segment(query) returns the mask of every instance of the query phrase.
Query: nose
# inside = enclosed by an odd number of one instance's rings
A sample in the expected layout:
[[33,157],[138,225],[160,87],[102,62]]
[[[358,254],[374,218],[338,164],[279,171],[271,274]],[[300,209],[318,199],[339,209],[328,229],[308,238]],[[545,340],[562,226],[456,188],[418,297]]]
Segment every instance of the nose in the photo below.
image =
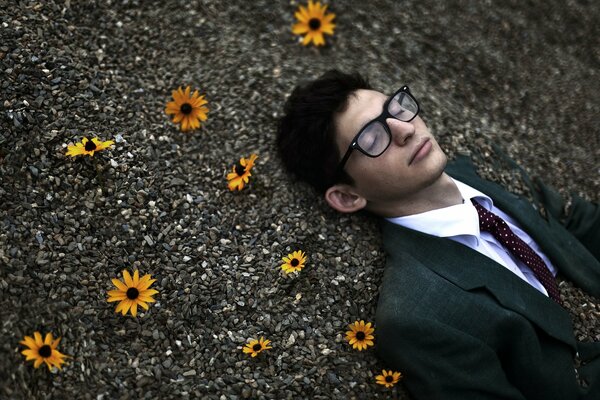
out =
[[410,122],[406,122],[393,118],[388,118],[386,121],[390,129],[392,136],[392,140],[399,146],[403,146],[407,144],[415,133],[415,126]]

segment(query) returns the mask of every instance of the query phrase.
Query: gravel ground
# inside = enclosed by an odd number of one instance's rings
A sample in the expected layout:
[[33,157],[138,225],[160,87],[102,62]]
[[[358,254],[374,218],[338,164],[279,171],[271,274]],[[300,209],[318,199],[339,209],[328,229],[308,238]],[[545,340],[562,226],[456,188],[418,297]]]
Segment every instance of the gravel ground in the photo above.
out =
[[[410,399],[402,385],[389,390],[374,384],[374,375],[383,368],[372,349],[360,353],[349,348],[343,337],[346,325],[357,319],[373,320],[384,259],[376,223],[364,215],[340,216],[327,209],[315,194],[283,173],[274,149],[274,126],[286,96],[299,80],[316,77],[332,66],[367,73],[376,87],[388,92],[407,82],[422,104],[424,118],[450,155],[471,153],[484,175],[518,192],[524,187],[490,149],[496,143],[531,172],[565,193],[574,192],[592,200],[600,200],[599,4],[588,0],[408,1],[332,2],[330,9],[337,14],[335,35],[325,48],[302,47],[291,33],[296,1],[12,1],[0,0],[0,387],[0,399],[54,398],[107,399],[149,398]],[[119,316],[105,299],[113,278],[124,268],[136,268],[157,278],[158,302],[137,318]],[[174,87],[189,84],[206,94],[211,109],[207,123],[197,132],[183,136],[162,111]],[[24,363],[19,341],[37,329],[64,337],[58,349],[73,357],[61,372],[53,374]],[[561,283],[579,340],[600,340],[599,302],[566,282]],[[251,186],[239,193],[229,193],[224,176],[240,156],[259,155]],[[66,146],[85,135],[118,140],[113,149],[88,158],[66,158]],[[279,268],[281,257],[298,248],[308,252],[308,265],[298,276],[285,277]],[[253,360],[241,352],[241,345],[260,334],[272,340],[273,348]]]

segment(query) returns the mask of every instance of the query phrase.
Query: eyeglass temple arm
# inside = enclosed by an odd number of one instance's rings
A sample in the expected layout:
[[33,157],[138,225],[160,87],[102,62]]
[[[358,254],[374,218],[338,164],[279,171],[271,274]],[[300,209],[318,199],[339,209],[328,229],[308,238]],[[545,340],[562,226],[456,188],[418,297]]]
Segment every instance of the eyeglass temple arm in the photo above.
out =
[[335,175],[334,174],[334,179],[337,179],[341,173],[346,163],[355,147],[356,143],[354,141],[351,146],[350,145],[348,149],[344,156],[338,165]]

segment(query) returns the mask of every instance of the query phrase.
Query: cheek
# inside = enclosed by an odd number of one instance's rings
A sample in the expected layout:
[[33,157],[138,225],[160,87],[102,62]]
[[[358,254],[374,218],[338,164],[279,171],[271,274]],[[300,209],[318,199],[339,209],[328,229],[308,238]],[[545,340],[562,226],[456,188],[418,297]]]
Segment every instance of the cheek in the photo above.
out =
[[403,179],[407,175],[407,171],[401,157],[393,152],[388,151],[379,157],[370,159],[365,159],[355,165],[353,171],[349,173],[355,178],[356,184],[367,190],[371,190],[382,186],[386,186]]

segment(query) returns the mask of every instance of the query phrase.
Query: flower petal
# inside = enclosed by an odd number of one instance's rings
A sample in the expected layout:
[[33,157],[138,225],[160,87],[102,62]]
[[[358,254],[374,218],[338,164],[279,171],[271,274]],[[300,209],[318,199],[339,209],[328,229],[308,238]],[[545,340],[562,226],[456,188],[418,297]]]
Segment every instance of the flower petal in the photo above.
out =
[[117,312],[121,311],[122,315],[126,315],[127,311],[130,309],[132,302],[129,300],[124,300],[118,305],[115,311]]
[[173,123],[177,123],[176,124],[181,122],[185,115],[183,113],[179,113],[179,111],[174,117],[172,121]]
[[128,288],[121,280],[114,278],[111,279],[111,280],[114,285],[121,291],[126,292]]
[[123,270],[122,274],[123,274],[124,279],[125,283],[127,286],[127,288],[129,288],[133,287],[133,282],[132,278],[130,274],[127,270]]
[[148,296],[139,295],[137,299],[135,299],[142,303],[151,303],[156,302],[156,300]]
[[147,274],[140,278],[138,285],[138,290],[142,291],[145,290],[152,285],[152,283],[156,281],[156,279],[151,279],[151,275],[149,274]]
[[37,346],[34,339],[33,338],[29,336],[25,336],[23,340],[20,343],[25,345],[31,349],[37,348]]
[[44,345],[51,345],[53,341],[53,339],[52,332],[51,334],[50,332],[46,334],[44,341]]
[[294,25],[293,24],[292,31],[293,33],[299,35],[299,34],[303,34],[309,31],[309,27],[307,24],[303,23],[298,23]]
[[35,343],[37,347],[39,347],[43,346],[43,342],[41,333],[37,331],[35,332],[34,333]]
[[137,302],[138,306],[139,305],[146,310],[150,309],[149,308],[149,305],[143,300],[138,297]]
[[139,295],[142,296],[152,296],[160,292],[156,291],[158,290],[152,289],[145,289],[147,290],[140,291]]
[[137,288],[138,287],[139,279],[139,270],[136,269],[134,272],[133,279],[133,286]]
[[110,295],[110,297],[105,301],[109,302],[122,301],[126,299],[127,298],[126,294],[119,291],[113,291],[111,292],[116,292],[119,294],[115,295]]
[[[56,338],[52,343],[51,346],[53,349],[56,349],[56,348],[60,342],[61,341],[61,337]],[[54,352],[58,352],[55,350],[54,350]]]
[[30,349],[26,349],[28,350],[23,350],[21,353],[26,356],[26,361],[33,360],[31,359],[36,359],[38,356],[38,352],[34,350]]

